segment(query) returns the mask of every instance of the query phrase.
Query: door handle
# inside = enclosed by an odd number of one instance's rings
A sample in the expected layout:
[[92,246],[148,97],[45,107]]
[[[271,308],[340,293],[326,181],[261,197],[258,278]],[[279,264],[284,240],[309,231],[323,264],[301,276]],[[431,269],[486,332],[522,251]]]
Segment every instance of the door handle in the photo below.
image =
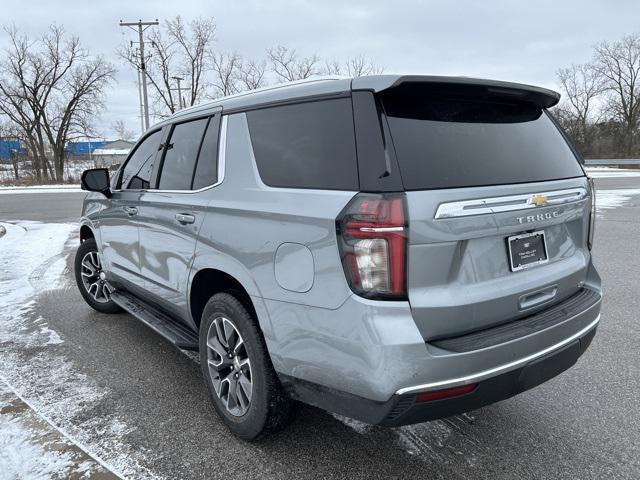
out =
[[193,224],[195,221],[195,216],[190,214],[179,213],[175,215],[176,220],[180,223],[183,224]]
[[127,206],[123,207],[124,211],[128,214],[126,215],[132,216],[136,215],[138,213],[138,209],[135,207],[134,207]]

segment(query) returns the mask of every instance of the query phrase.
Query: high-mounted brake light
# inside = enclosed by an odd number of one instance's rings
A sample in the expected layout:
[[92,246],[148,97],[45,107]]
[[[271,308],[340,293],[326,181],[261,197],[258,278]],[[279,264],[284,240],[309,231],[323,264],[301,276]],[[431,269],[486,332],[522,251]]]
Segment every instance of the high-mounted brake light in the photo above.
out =
[[406,299],[406,264],[407,242],[407,221],[405,211],[405,198],[403,194],[361,194],[355,196],[337,219],[337,227],[342,261],[346,276],[353,291],[358,294],[367,298],[386,299]]

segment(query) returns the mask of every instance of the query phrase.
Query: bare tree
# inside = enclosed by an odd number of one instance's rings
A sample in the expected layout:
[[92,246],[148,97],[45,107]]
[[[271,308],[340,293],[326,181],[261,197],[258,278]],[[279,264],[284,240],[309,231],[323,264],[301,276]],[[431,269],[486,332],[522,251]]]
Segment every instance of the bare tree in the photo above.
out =
[[189,105],[194,105],[202,96],[205,88],[204,73],[208,65],[208,60],[210,53],[211,45],[215,39],[216,24],[213,18],[197,18],[191,21],[187,27],[179,15],[175,19],[166,22],[165,26],[169,35],[175,42],[181,54],[181,73],[189,79]]
[[[178,16],[165,22],[162,28],[150,31],[149,38],[150,44],[147,61],[147,78],[150,83],[159,116],[174,113],[179,107],[180,103],[175,83],[172,77],[179,76],[188,80],[185,89],[187,106],[191,106],[203,99],[207,88],[206,73],[211,66],[211,48],[215,38],[215,23],[213,18],[199,18],[186,23]],[[118,55],[137,69],[139,52],[133,42],[118,49]]]
[[[180,75],[185,76],[178,65],[179,61],[174,42],[170,39],[166,38],[160,31],[153,31],[150,36],[149,58],[146,61],[146,75],[154,93],[153,97],[158,108],[156,113],[161,117],[165,116],[168,109],[168,114],[172,114],[178,109],[180,104],[177,92],[173,89],[172,80],[172,76]],[[137,66],[136,55],[140,56],[138,52],[130,56],[132,64]]]
[[238,81],[242,90],[251,90],[260,88],[266,85],[266,61],[257,62],[252,60],[243,62],[238,69]]
[[328,74],[342,75],[346,75],[350,77],[355,77],[367,75],[381,74],[384,70],[384,68],[375,64],[369,59],[363,55],[359,55],[357,56],[348,58],[342,65],[336,60],[327,63],[325,69]]
[[350,77],[379,74],[383,73],[384,68],[375,64],[369,59],[363,55],[354,56],[349,58],[341,64],[338,60],[326,61],[324,69],[324,73],[328,75],[346,75]]
[[213,85],[215,91],[211,98],[218,98],[238,93],[239,89],[238,81],[239,71],[242,61],[240,56],[236,53],[229,53],[219,52],[212,54],[212,63],[214,76]]
[[380,66],[375,64],[369,59],[362,55],[358,55],[360,56],[353,57],[347,60],[346,64],[347,72],[349,76],[354,77],[368,75],[380,74],[384,72],[384,68]]
[[54,173],[46,162],[44,136],[41,125],[41,116],[39,105],[51,94],[52,85],[60,75],[60,66],[46,66],[34,56],[35,43],[19,32],[16,27],[3,27],[9,37],[10,45],[4,52],[4,57],[0,63],[0,110],[23,134],[33,159],[33,167],[37,180],[45,179]]
[[335,59],[326,61],[323,69],[323,73],[327,75],[344,75],[343,67],[340,62]]
[[596,98],[603,92],[604,84],[602,78],[595,70],[592,64],[574,64],[569,67],[558,69],[557,76],[564,95],[562,104],[556,108],[556,115],[583,154],[587,153],[590,149],[592,137],[591,130],[598,119],[594,117],[597,105],[595,103]]
[[[56,181],[62,181],[65,161],[65,146],[70,139],[91,129],[91,123],[102,106],[102,92],[113,79],[114,71],[112,66],[101,57],[93,57],[81,47],[77,37],[66,35],[62,27],[52,25],[42,37],[34,41],[23,35],[14,27],[4,29],[10,37],[10,45],[5,51],[5,57],[0,63],[0,109],[23,133],[33,157],[37,180],[55,177]],[[50,152],[53,162],[53,169],[49,158]]]
[[636,145],[638,128],[640,119],[640,86],[639,82],[640,68],[640,34],[633,35],[625,35],[621,40],[612,42],[602,42],[595,47],[595,58],[594,67],[597,74],[603,79],[605,88],[607,92],[606,107],[612,117],[620,126],[621,139],[624,146],[624,155],[632,156]]
[[128,128],[124,121],[122,119],[114,121],[111,127],[115,133],[118,139],[128,141],[134,140],[135,136],[134,132]]
[[281,45],[267,50],[267,55],[274,73],[278,82],[287,82],[305,79],[318,74],[322,71],[318,68],[319,57],[315,54],[309,57],[298,57],[296,50]]
[[79,55],[77,65],[73,65],[57,90],[56,94],[47,105],[43,105],[43,127],[52,150],[56,177],[57,181],[63,181],[64,164],[66,159],[65,148],[68,141],[74,138],[85,136],[89,133],[94,134],[92,122],[103,107],[103,94],[107,86],[112,82],[115,72],[110,63],[100,56],[91,58],[83,50]]

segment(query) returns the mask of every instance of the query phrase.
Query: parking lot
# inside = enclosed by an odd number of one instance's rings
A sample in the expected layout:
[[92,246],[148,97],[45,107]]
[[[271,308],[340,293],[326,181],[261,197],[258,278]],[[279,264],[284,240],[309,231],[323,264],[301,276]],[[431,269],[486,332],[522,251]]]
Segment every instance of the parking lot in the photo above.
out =
[[78,243],[76,228],[83,192],[0,192],[0,221],[7,229],[0,241],[0,417],[7,414],[5,397],[19,398],[34,416],[40,418],[78,455],[72,459],[77,477],[109,478],[109,473],[130,478],[451,478],[596,478],[640,478],[640,369],[638,312],[640,304],[640,173],[603,172],[594,173],[599,192],[595,258],[605,289],[601,323],[591,347],[574,368],[538,388],[498,404],[447,419],[394,429],[371,427],[301,405],[291,426],[280,434],[259,443],[247,444],[231,435],[213,413],[195,355],[178,350],[128,314],[102,315],[90,309],[82,300],[73,280],[72,255]]

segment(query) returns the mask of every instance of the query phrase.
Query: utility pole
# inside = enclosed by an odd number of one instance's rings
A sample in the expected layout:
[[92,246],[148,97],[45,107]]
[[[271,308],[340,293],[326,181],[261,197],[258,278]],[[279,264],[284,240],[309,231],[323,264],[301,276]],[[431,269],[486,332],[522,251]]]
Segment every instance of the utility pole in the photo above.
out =
[[[141,134],[144,134],[145,130],[144,115],[144,107],[142,91],[142,78],[139,66],[137,69],[136,67],[137,79],[137,83],[139,99],[139,107],[140,111],[139,116],[141,128]],[[137,53],[135,57],[139,56],[139,49],[136,49]],[[131,41],[131,48],[135,42]]]
[[139,68],[137,71],[138,86],[139,100],[140,114],[141,130],[141,134],[144,134],[145,130],[144,111],[144,104],[142,94],[142,75]]
[[179,100],[179,108],[182,109],[185,107],[182,96],[181,87],[181,86],[180,82],[185,79],[184,78],[173,76],[172,79],[176,80],[177,84],[177,88]]
[[160,24],[158,20],[143,22],[141,19],[137,22],[126,22],[120,21],[120,27],[131,27],[134,31],[137,29],[139,36],[140,67],[140,71],[142,78],[142,89],[144,108],[144,128],[145,130],[149,128],[149,116],[148,99],[147,88],[146,65],[146,61],[144,51],[144,42],[143,33],[148,27]]

